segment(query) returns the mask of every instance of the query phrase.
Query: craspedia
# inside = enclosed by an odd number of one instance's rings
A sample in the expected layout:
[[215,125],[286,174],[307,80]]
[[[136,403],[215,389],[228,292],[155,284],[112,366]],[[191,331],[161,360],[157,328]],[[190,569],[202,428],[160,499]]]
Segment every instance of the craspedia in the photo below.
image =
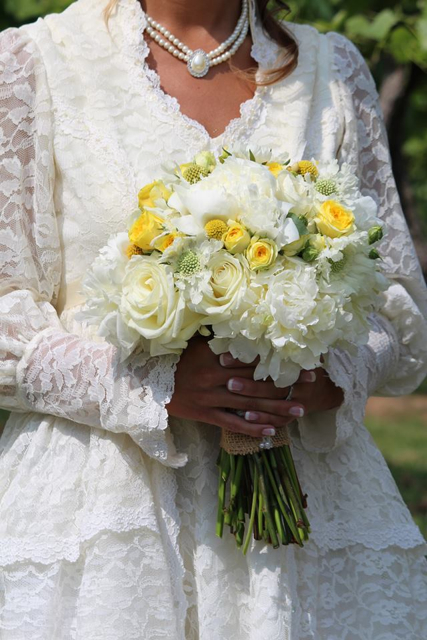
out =
[[332,180],[328,179],[321,179],[316,182],[315,189],[320,193],[325,196],[330,196],[337,193],[337,187],[336,183]]
[[221,220],[217,219],[208,221],[204,228],[207,236],[211,239],[221,240],[222,236],[227,232],[228,228],[227,224]]
[[209,174],[209,170],[198,165],[195,163],[191,163],[183,172],[183,178],[191,184],[194,184],[201,180],[203,177],[207,177]]
[[195,252],[191,250],[186,250],[179,258],[177,264],[177,272],[185,276],[189,276],[193,275],[201,270],[201,265],[199,256]]
[[312,175],[315,179],[318,175],[318,170],[314,163],[310,161],[306,161],[304,160],[297,163],[298,167],[298,171],[297,172],[302,175],[306,175],[308,173]]
[[129,259],[133,256],[136,255],[142,255],[143,253],[142,249],[141,249],[137,246],[133,244],[131,244],[127,247],[126,252],[126,254]]

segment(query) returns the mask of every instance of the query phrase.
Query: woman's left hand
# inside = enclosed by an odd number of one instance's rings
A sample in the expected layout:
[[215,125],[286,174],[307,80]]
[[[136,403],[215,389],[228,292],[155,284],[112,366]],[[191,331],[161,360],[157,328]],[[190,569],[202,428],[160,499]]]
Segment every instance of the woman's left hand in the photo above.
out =
[[[293,386],[292,397],[292,403],[300,405],[300,415],[294,417],[302,417],[310,413],[328,410],[339,407],[342,403],[344,398],[342,389],[335,386],[323,368],[319,368],[309,371],[302,371],[298,380]],[[285,414],[289,401],[285,400],[290,388],[277,388],[271,380],[264,381],[261,386],[265,386],[265,393],[266,401],[265,412],[251,412],[250,397],[259,397],[260,382],[257,382],[256,393],[253,381],[247,378],[233,376],[229,381],[227,387],[230,392],[248,397],[248,409],[245,415],[246,420],[253,422],[268,423],[280,427],[294,419]],[[228,352],[219,357],[222,366],[235,369],[250,366],[233,358]],[[283,407],[283,418],[277,417],[281,412],[279,407]],[[276,399],[271,400],[272,394]],[[271,406],[271,415],[269,411]]]

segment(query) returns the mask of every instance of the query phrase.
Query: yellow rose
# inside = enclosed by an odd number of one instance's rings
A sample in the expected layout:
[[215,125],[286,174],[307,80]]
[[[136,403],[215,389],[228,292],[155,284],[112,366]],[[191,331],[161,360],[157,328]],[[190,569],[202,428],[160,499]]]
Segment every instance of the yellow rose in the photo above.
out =
[[154,181],[141,189],[138,195],[138,203],[141,210],[147,207],[155,207],[155,201],[159,199],[163,199],[167,202],[172,192],[167,189],[162,181]]
[[161,236],[153,242],[153,247],[157,250],[163,253],[164,251],[172,245],[174,241],[180,234],[172,232]]
[[277,246],[273,240],[266,238],[260,239],[256,236],[254,236],[251,241],[246,251],[246,257],[248,261],[250,269],[254,271],[265,270],[272,266],[277,258],[278,250]]
[[309,235],[305,234],[298,239],[288,244],[283,247],[283,252],[286,256],[291,257],[296,255],[300,253],[305,247],[308,241]]
[[149,211],[144,210],[129,230],[129,238],[130,242],[140,248],[145,252],[149,252],[153,251],[153,246],[151,246],[151,242],[158,236],[162,234],[164,230],[164,220],[153,213]]
[[318,215],[314,219],[319,232],[328,237],[335,238],[350,234],[354,229],[354,216],[352,212],[333,200],[328,200],[321,205]]
[[284,169],[283,165],[277,162],[271,162],[267,163],[267,166],[270,171],[275,177]]
[[227,230],[222,237],[222,242],[223,240],[226,249],[232,254],[242,253],[248,246],[250,242],[250,236],[246,228],[237,222],[234,222]]

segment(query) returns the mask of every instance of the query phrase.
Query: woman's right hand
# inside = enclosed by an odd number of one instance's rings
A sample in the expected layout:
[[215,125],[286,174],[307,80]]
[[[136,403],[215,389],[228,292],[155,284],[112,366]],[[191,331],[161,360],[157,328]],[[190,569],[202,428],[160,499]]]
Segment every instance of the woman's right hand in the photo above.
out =
[[[197,337],[192,339],[180,358],[175,377],[175,388],[173,396],[166,408],[171,416],[207,423],[236,432],[256,437],[267,435],[274,435],[275,428],[283,426],[304,414],[304,408],[300,403],[284,400],[287,394],[287,389],[275,387],[272,381],[252,381],[256,363],[246,364],[228,357],[229,364],[214,354],[204,338]],[[233,393],[230,389],[230,380],[247,378],[251,389],[250,397]],[[243,418],[232,411],[238,410],[244,412]]]

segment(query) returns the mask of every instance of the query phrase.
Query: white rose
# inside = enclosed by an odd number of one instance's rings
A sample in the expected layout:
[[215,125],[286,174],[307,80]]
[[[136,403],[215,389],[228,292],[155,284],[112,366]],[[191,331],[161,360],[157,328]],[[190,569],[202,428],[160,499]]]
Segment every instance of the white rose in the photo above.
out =
[[175,352],[185,348],[186,342],[197,330],[200,324],[200,318],[187,309],[182,295],[175,287],[173,274],[171,268],[158,262],[155,258],[143,256],[134,256],[130,261],[124,278],[120,312],[125,323],[131,328],[135,330],[146,340],[150,340],[148,347],[152,355]]
[[216,321],[222,321],[234,313],[239,308],[247,290],[248,274],[240,255],[234,256],[223,250],[212,255],[208,265],[211,275],[206,289],[203,294],[203,298],[196,308],[198,312],[208,316],[204,324],[211,324]]

